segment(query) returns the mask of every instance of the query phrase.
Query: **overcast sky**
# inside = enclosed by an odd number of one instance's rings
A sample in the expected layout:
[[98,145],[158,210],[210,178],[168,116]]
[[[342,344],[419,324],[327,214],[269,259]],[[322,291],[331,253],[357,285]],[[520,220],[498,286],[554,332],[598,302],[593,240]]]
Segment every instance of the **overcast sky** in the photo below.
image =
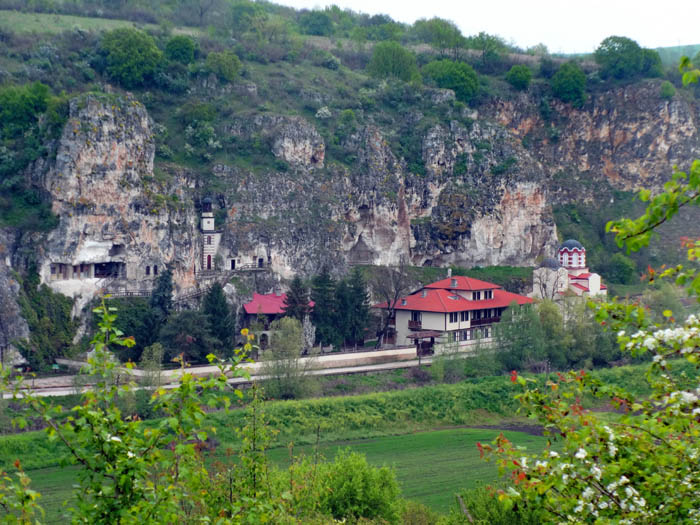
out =
[[592,52],[605,37],[615,35],[631,37],[644,47],[655,47],[700,44],[700,0],[638,0],[634,1],[626,0],[452,0],[337,0],[328,2],[316,0],[272,0],[273,2],[298,8],[321,8],[332,4],[369,14],[387,13],[395,20],[411,24],[417,19],[437,16],[454,21],[466,36],[483,31],[498,35],[524,48],[543,42],[552,52],[573,53]]

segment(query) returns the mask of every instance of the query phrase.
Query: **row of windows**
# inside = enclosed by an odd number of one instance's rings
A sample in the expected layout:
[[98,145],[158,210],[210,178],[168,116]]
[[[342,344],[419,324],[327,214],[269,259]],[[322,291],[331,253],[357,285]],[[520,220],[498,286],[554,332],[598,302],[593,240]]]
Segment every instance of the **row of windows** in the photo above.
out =
[[[502,310],[501,308],[492,308],[494,309],[475,310],[471,311],[471,319],[476,320],[497,317],[499,317]],[[470,311],[465,311],[461,312],[454,312],[449,314],[449,323],[455,323],[459,321],[464,322],[468,321],[470,318]],[[412,320],[421,320],[419,319],[413,319],[412,315]],[[416,314],[420,312],[412,312]]]
[[[145,268],[145,275],[148,276],[151,274],[151,268],[148,264]],[[156,276],[158,275],[158,267],[159,266],[155,265],[153,267],[153,275]]]
[[488,338],[492,336],[492,330],[490,326],[478,328],[448,332],[448,342],[453,342],[468,341],[478,339]]

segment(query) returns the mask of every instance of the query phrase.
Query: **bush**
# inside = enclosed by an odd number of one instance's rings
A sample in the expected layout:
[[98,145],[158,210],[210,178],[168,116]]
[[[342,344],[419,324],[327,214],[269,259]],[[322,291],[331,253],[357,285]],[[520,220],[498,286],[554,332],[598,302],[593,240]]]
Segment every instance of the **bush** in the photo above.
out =
[[77,322],[73,320],[71,313],[74,300],[53,291],[45,284],[39,284],[39,276],[33,268],[22,281],[18,302],[21,308],[22,316],[26,319],[30,332],[30,336],[28,340],[18,342],[18,347],[22,355],[34,370],[46,369],[55,362],[56,358],[65,357],[72,344],[73,337],[77,328]]
[[130,28],[120,28],[105,33],[100,46],[105,62],[105,71],[110,78],[126,88],[133,88],[142,86],[151,79],[162,59],[162,53],[157,47],[152,37],[141,31]]
[[314,10],[300,14],[299,25],[303,33],[305,34],[321,36],[329,36],[333,31],[333,22],[330,16],[326,12]]
[[220,79],[232,83],[235,79],[239,71],[242,66],[241,62],[236,54],[230,51],[226,51],[222,52],[211,52],[207,57],[205,66],[207,71],[214,74]]
[[478,91],[478,80],[477,75],[473,68],[464,62],[457,62],[447,59],[429,62],[423,69],[425,76],[433,80],[439,88],[452,89],[455,93],[457,100],[468,103]]
[[515,89],[523,91],[528,89],[532,76],[532,71],[525,65],[513,65],[506,76],[506,81],[510,83]]
[[553,94],[562,101],[579,105],[583,103],[585,95],[586,77],[584,73],[578,65],[572,62],[570,62],[561,66],[557,72],[552,78],[550,83]]
[[379,519],[391,524],[398,524],[400,520],[400,512],[399,489],[394,472],[387,467],[376,468],[369,465],[364,455],[347,451],[340,451],[332,463],[325,468],[323,486],[328,489],[321,497],[321,509],[338,520],[347,519],[356,520],[360,518]]
[[623,79],[635,77],[641,70],[642,64],[642,49],[635,41],[625,37],[611,36],[603,40],[594,53],[595,60],[600,67],[601,78],[608,78]]
[[172,37],[167,43],[165,50],[165,55],[169,60],[179,62],[186,65],[194,61],[196,49],[196,42],[190,37],[182,35]]
[[675,88],[672,83],[668,81],[664,81],[660,87],[660,95],[662,99],[668,100],[672,99],[676,92]]
[[384,78],[397,78],[406,82],[420,79],[416,57],[414,53],[406,49],[396,42],[389,41],[379,43],[375,46],[371,60],[367,67],[368,73],[375,77]]

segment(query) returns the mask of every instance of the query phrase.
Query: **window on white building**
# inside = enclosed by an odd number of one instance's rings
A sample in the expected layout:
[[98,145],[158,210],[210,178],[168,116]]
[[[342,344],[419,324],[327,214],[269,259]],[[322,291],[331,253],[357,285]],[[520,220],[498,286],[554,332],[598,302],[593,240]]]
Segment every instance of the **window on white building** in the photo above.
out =
[[454,312],[449,314],[449,321],[450,323],[454,323],[458,322],[458,313],[456,312]]
[[463,322],[465,322],[469,320],[469,312],[467,311],[460,313],[460,320]]

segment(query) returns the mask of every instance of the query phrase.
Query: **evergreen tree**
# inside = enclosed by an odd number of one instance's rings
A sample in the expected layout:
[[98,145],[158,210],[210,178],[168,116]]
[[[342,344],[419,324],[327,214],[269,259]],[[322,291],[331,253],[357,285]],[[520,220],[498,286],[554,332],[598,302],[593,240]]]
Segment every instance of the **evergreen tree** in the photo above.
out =
[[316,339],[320,344],[325,345],[331,344],[337,342],[336,313],[335,288],[336,284],[325,267],[321,273],[313,278],[312,283],[311,298],[314,302],[314,307],[311,316],[311,321],[316,327]]
[[226,351],[230,349],[235,329],[235,321],[223,291],[223,286],[219,283],[215,283],[208,291],[203,300],[202,305],[202,312],[208,317],[210,326],[210,334],[221,342],[223,346],[222,350]]
[[353,303],[350,288],[346,278],[337,283],[335,290],[335,303],[336,307],[335,320],[335,335],[334,344],[341,345],[348,341],[350,334],[350,319],[352,315],[352,311]]
[[170,268],[166,268],[166,270],[161,273],[158,278],[150,300],[150,305],[158,319],[162,322],[167,318],[173,307],[172,295],[173,293],[172,270]]
[[221,347],[221,342],[212,336],[208,318],[201,312],[194,310],[186,310],[172,315],[160,331],[159,341],[165,349],[165,359],[169,361],[182,354],[187,362],[200,363],[207,362],[206,356],[211,353],[216,353],[217,349]]
[[299,276],[295,276],[290,284],[290,288],[285,297],[283,310],[285,316],[296,318],[301,323],[309,311],[309,299],[308,290]]
[[348,318],[346,339],[356,347],[360,343],[364,343],[364,333],[369,321],[370,313],[369,295],[367,291],[367,284],[360,268],[354,268],[351,273],[348,279],[349,294],[350,300],[350,307],[347,313]]

